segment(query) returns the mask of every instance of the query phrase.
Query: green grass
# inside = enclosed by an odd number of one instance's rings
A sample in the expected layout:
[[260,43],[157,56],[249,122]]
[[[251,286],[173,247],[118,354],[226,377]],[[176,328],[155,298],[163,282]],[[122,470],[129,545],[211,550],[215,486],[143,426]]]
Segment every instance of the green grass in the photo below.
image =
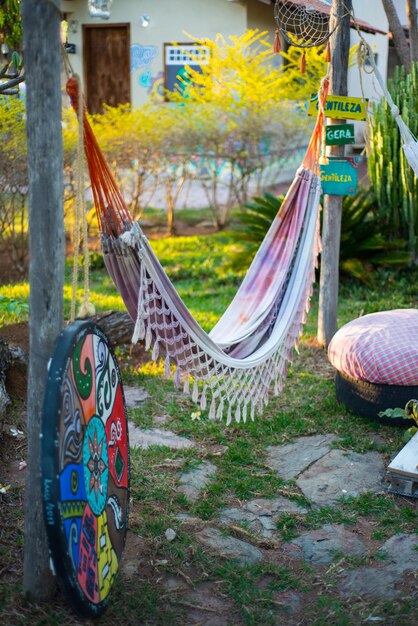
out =
[[[135,357],[126,347],[117,350],[123,369],[124,382],[147,388],[150,398],[130,412],[130,418],[141,427],[155,426],[154,417],[165,415],[165,427],[196,442],[195,448],[177,451],[155,447],[131,453],[131,530],[143,543],[145,552],[138,554],[139,574],[118,583],[109,608],[100,623],[107,626],[116,621],[152,625],[185,624],[189,608],[180,593],[169,594],[161,585],[167,576],[177,576],[196,585],[212,585],[227,604],[232,624],[250,626],[286,623],[287,615],[280,593],[292,591],[302,594],[305,603],[300,624],[359,624],[370,615],[384,615],[390,623],[413,623],[418,605],[414,600],[396,601],[381,604],[348,602],[338,596],[338,577],[285,559],[277,547],[268,546],[264,563],[241,569],[236,563],[217,558],[195,539],[196,527],[215,524],[221,507],[237,506],[245,500],[283,495],[304,505],[308,504],[294,482],[284,480],[266,465],[266,447],[293,441],[296,437],[332,432],[339,437],[335,447],[360,452],[378,450],[388,462],[391,452],[401,448],[403,429],[380,425],[351,414],[336,403],[332,372],[323,351],[315,346],[317,295],[315,290],[311,312],[302,339],[300,353],[291,365],[284,390],[278,398],[272,398],[262,417],[246,424],[212,423],[204,410],[199,419],[192,420],[191,415],[196,409],[190,398],[176,391],[171,380],[164,380],[162,363],[150,362],[138,367]],[[207,331],[212,327],[233,297],[245,269],[233,270],[230,264],[238,246],[228,232],[205,237],[182,237],[151,241],[154,249],[192,313]],[[415,503],[383,493],[347,499],[338,506],[309,511],[307,515],[285,514],[278,519],[276,542],[289,540],[303,532],[327,524],[344,524],[352,530],[360,523],[370,525],[370,540],[382,543],[396,532],[416,533],[418,514]],[[418,273],[417,269],[395,275],[385,271],[377,272],[368,288],[354,282],[341,284],[339,308],[340,325],[359,315],[383,309],[418,306],[416,288]],[[7,580],[0,588],[0,598],[10,620],[15,606],[22,606],[21,615],[13,616],[14,624],[24,624],[30,614],[34,624],[77,623],[60,599],[46,610],[21,605],[21,589]],[[218,471],[199,499],[193,502],[178,491],[180,474],[197,467],[205,460],[215,464]],[[122,309],[124,305],[99,261],[95,259],[91,280],[91,294],[97,310]],[[27,302],[29,288],[27,283],[0,287],[0,294]],[[65,311],[68,316],[71,296],[71,268],[69,263],[66,270]],[[249,527],[243,524],[230,532],[247,541],[251,534]],[[13,559],[21,549],[21,529],[15,534]],[[168,543],[163,536],[167,528],[173,528],[177,535],[175,541]],[[181,512],[201,522],[183,523],[176,517]],[[0,556],[9,554],[8,543],[0,536]],[[367,554],[364,560],[373,562],[373,554]],[[352,567],[356,562],[347,560],[346,567]]]

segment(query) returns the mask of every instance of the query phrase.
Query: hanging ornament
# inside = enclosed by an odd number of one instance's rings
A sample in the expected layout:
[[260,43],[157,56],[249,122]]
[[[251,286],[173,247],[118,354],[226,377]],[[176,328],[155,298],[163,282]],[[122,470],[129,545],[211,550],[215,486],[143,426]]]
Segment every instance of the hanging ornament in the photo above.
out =
[[328,39],[326,47],[325,61],[328,63],[330,63],[331,59],[331,51],[330,40]]
[[275,34],[273,49],[274,53],[280,53],[281,51],[281,45],[279,31],[280,30],[276,29]]
[[305,74],[306,72],[306,52],[304,49],[301,58],[301,63],[300,68],[301,74]]
[[[304,2],[297,3],[286,0],[276,0],[275,4],[274,15],[277,26],[274,48],[275,50],[276,40],[281,36],[290,45],[304,49],[319,46],[329,42],[329,38],[337,26],[341,18],[339,17],[336,21],[333,30],[329,32],[329,26],[330,16],[328,12],[319,10],[307,0]],[[302,56],[300,69],[302,74],[306,72],[306,56],[305,51]],[[327,49],[326,56],[329,56],[329,47],[327,44]]]
[[274,14],[277,26],[279,32],[289,44],[297,47],[304,48],[314,47],[324,44],[332,33],[329,32],[329,14],[316,9],[308,1],[302,4],[297,4],[283,0],[276,0]]
[[110,11],[113,0],[88,0],[88,9],[90,17],[103,19],[105,20],[109,19],[110,15]]

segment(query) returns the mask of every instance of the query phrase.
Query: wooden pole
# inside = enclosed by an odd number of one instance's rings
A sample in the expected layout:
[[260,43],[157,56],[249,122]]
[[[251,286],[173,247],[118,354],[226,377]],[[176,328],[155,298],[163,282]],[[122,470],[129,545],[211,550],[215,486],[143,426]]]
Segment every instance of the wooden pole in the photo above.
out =
[[[324,200],[322,234],[322,243],[323,249],[321,259],[319,306],[318,321],[318,342],[326,347],[337,330],[337,318],[339,275],[339,260],[342,205],[342,196],[326,195]],[[351,0],[333,0],[330,21],[330,31],[334,30],[336,19],[339,25],[330,37],[330,83],[329,94],[347,96],[347,79],[350,39],[350,16],[348,12],[352,8]],[[329,156],[340,157],[344,155],[344,146],[331,146],[329,150]],[[327,120],[332,124],[341,124],[345,120]]]
[[27,404],[28,408],[28,464],[26,472],[24,572],[24,591],[31,599],[44,600],[50,598],[56,586],[49,566],[49,553],[43,516],[40,474],[40,430],[42,409],[48,362],[51,357],[55,341],[62,328],[64,259],[63,193],[60,63],[60,0],[22,0],[21,7],[24,42],[24,59],[27,90],[27,139],[29,178],[30,313],[29,332],[30,344]]

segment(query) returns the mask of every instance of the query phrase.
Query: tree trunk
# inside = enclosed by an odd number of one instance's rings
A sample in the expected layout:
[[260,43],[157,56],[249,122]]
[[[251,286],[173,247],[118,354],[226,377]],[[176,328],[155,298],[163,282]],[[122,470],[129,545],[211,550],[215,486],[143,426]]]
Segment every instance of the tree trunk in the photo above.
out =
[[107,311],[98,314],[88,319],[98,324],[108,337],[112,346],[116,346],[130,344],[134,330],[134,323],[127,312],[115,311]]
[[[26,82],[27,86],[27,137],[29,180],[30,308],[29,336],[30,344],[28,394],[28,465],[26,473],[24,572],[24,589],[27,595],[39,601],[49,599],[55,590],[55,581],[50,568],[48,546],[43,515],[40,469],[41,462],[40,437],[42,409],[48,362],[52,354],[56,338],[62,328],[64,260],[62,133],[61,122],[60,45],[60,13],[54,3],[35,0],[22,0],[21,6],[24,41]],[[59,1],[54,0],[59,8]]]
[[418,32],[417,15],[416,0],[407,0],[406,7],[406,11],[408,19],[409,35],[410,57],[412,63],[418,62]]
[[[326,195],[324,202],[322,233],[322,242],[323,248],[321,258],[320,285],[318,323],[318,342],[326,347],[337,330],[337,318],[339,275],[339,260],[342,205],[342,196]],[[335,21],[340,16],[344,16],[330,38],[331,57],[330,66],[330,94],[337,95],[347,95],[347,79],[350,38],[350,16],[348,12],[351,8],[351,0],[333,0],[330,22],[331,33],[335,27]],[[344,146],[333,146],[329,148],[329,156],[340,157],[344,155]],[[341,124],[344,120],[328,120],[332,124]]]
[[388,20],[390,30],[392,34],[394,45],[401,64],[405,66],[408,73],[411,68],[411,62],[408,42],[399,19],[393,0],[381,0]]

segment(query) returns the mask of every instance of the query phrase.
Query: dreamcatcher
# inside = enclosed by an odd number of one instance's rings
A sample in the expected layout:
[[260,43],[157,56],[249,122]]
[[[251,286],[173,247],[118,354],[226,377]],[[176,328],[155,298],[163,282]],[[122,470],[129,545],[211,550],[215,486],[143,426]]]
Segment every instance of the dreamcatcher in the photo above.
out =
[[329,61],[329,38],[337,26],[337,21],[333,30],[329,31],[330,8],[329,4],[320,0],[292,0],[291,2],[286,0],[276,0],[274,14],[277,26],[274,45],[274,52],[281,52],[280,39],[280,34],[288,44],[304,49],[301,61],[301,72],[304,73],[306,69],[305,49],[322,45],[327,42],[327,61]]

